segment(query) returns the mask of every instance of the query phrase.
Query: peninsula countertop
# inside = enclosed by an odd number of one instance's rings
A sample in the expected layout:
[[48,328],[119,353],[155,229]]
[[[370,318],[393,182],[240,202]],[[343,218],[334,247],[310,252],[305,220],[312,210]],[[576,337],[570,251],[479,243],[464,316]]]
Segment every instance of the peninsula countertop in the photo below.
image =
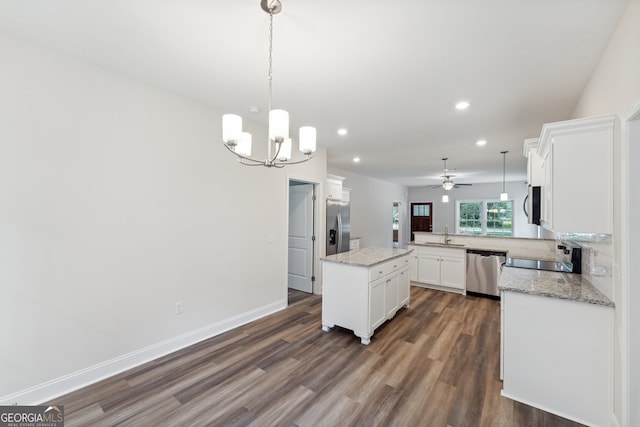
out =
[[369,247],[366,248],[325,256],[320,259],[326,262],[330,262],[346,264],[358,266],[369,267],[376,265],[395,258],[401,257],[410,253],[412,249],[407,250],[395,248],[389,248]]
[[579,274],[553,272],[509,267],[504,267],[501,273],[499,281],[499,290],[504,291],[510,291],[542,296],[564,299],[593,304],[614,307],[614,303],[590,283]]

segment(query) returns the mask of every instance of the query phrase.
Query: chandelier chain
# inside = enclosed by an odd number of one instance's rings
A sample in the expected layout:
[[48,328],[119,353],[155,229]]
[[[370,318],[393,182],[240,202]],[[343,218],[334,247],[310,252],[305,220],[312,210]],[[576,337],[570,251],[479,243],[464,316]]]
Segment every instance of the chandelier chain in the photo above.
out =
[[269,98],[268,111],[272,111],[272,74],[273,70],[272,65],[273,38],[273,12],[270,8],[269,17],[269,37],[268,60],[268,72],[269,94]]

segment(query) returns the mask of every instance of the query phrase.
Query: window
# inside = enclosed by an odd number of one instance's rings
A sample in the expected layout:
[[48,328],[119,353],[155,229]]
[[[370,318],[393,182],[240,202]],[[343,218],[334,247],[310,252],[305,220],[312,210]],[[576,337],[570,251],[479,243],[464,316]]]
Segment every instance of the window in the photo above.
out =
[[457,233],[488,236],[513,236],[513,201],[506,201],[481,200],[479,201],[457,201],[456,215]]

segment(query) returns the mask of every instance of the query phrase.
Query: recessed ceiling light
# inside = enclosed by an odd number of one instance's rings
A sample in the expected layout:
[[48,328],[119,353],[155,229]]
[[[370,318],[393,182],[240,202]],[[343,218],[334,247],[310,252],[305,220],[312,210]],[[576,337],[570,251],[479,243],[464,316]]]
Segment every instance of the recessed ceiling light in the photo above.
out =
[[358,163],[360,162],[360,158],[358,157],[354,157],[353,160],[354,163]]
[[337,133],[342,136],[347,135],[348,132],[347,129],[343,128],[341,128],[337,130]]
[[487,141],[481,139],[476,142],[476,145],[481,146],[483,146],[487,144]]
[[459,110],[466,110],[470,105],[470,103],[466,101],[459,101],[455,106],[456,109]]

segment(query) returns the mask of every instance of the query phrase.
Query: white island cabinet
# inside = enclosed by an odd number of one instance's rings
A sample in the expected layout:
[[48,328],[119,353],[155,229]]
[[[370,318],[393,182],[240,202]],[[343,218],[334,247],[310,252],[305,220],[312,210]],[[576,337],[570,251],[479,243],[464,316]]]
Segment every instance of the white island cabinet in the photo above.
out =
[[400,307],[408,307],[410,298],[409,269],[410,264],[409,251],[401,249],[381,248],[367,248],[323,257],[323,274],[322,329],[327,332],[336,325],[353,330],[354,334],[361,338],[362,344],[368,345],[375,329],[387,320],[393,318]]

